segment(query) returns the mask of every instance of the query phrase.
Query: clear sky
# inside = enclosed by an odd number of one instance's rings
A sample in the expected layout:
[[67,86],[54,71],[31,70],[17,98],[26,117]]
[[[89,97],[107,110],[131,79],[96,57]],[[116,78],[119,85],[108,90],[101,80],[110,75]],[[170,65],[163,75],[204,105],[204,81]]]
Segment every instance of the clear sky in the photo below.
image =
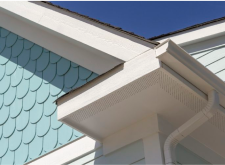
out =
[[60,1],[54,2],[50,1],[53,3],[60,6],[77,12],[99,20],[122,28],[125,30],[133,32],[146,38],[177,30],[183,28],[196,24],[200,23],[225,16],[225,2],[124,2],[66,2]]

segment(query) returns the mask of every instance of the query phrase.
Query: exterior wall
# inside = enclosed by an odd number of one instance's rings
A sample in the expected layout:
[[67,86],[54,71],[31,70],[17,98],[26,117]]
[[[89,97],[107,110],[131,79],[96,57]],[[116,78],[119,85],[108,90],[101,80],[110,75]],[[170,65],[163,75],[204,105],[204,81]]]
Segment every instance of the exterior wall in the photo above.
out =
[[[80,158],[69,163],[67,164],[69,165],[86,164],[90,165],[99,164],[144,164],[146,163],[145,159],[143,141],[139,140],[137,141],[117,150],[112,153],[109,154],[104,156],[103,154],[102,147],[93,152],[87,154]],[[205,160],[189,150],[183,146],[179,144],[178,145],[176,149],[177,163],[180,164],[211,164]]]
[[[183,49],[184,49],[191,54],[193,58],[194,58],[225,82],[225,36],[218,36],[220,37],[216,37],[209,40],[207,40],[183,47]],[[211,164],[205,160],[184,147],[180,145],[179,144],[176,151],[177,159],[178,163],[185,164]]]
[[[57,121],[56,112],[56,107],[54,100],[73,89],[74,89],[97,77],[96,74],[78,65],[63,58],[52,52],[0,27],[0,164],[22,164],[30,161],[70,142],[82,136],[82,134],[63,124]],[[110,154],[104,156],[101,148],[69,163],[72,165],[77,164],[145,164],[145,158],[142,140],[140,140],[121,148]],[[196,53],[192,53],[192,56],[223,80],[225,82],[225,46],[218,46],[218,47],[200,51]],[[183,164],[210,164],[197,155],[180,145],[179,144],[176,151],[178,163]]]
[[69,163],[69,165],[86,164],[90,165],[95,164],[145,164],[144,151],[143,144],[142,140],[139,140],[124,147],[119,149],[114,152],[104,156],[103,153],[102,148],[100,148],[94,152],[88,154],[84,156],[77,160],[72,161],[74,162]]
[[186,148],[179,144],[178,143],[176,150],[177,163],[180,164],[203,164],[207,165],[205,164],[211,164],[205,160],[192,152]]
[[216,48],[212,48],[195,53],[194,53],[191,55],[207,68],[215,74],[224,81],[225,81],[225,46],[223,45],[221,46],[217,46]]
[[72,89],[76,88],[97,77],[98,75],[76,64],[65,59],[50,51],[0,27],[0,164],[22,164],[30,161],[82,136],[82,134],[75,130],[57,121],[56,113],[57,115],[55,100]]

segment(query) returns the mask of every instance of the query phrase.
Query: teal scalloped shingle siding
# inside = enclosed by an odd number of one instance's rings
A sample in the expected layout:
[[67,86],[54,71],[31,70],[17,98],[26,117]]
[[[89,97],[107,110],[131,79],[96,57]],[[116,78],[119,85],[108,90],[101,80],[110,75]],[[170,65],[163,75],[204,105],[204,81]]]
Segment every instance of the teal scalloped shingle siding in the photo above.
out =
[[5,29],[0,27],[0,164],[21,164],[30,161],[71,141],[83,135],[58,121],[56,115],[57,114],[56,107],[54,100],[73,89],[78,87],[95,78],[98,75],[90,71],[35,44]]

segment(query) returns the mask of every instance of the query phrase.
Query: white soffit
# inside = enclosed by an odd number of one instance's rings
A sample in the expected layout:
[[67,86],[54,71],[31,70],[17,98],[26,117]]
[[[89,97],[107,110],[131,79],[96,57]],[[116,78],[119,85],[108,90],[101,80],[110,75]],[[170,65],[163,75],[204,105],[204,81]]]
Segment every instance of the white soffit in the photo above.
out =
[[40,2],[0,2],[0,26],[1,26],[17,34],[66,58],[84,67],[93,71],[98,74],[104,73],[118,65],[131,59],[143,52],[156,46],[148,42],[123,33],[89,20],[47,4]]
[[225,35],[225,20],[221,21],[213,23],[207,25],[181,32],[160,38],[153,40],[162,43],[168,39],[168,38],[172,40],[177,44],[183,47],[184,46],[185,46],[199,42],[214,38],[223,35]]
[[[205,136],[200,136],[197,130],[192,136],[199,141],[204,141],[206,146],[225,157],[224,147],[221,140],[225,138],[225,124],[220,125],[225,121],[225,115],[223,106],[224,102],[225,84],[217,77],[178,46],[169,40],[162,44],[154,50],[151,50],[119,66],[80,88],[62,97],[57,100],[58,108],[58,120],[59,120],[91,137],[99,141],[105,141],[103,140],[132,124],[141,120],[146,116],[156,113],[163,117],[175,127],[179,126],[192,117],[196,113],[202,110],[205,106],[207,102],[207,94],[211,89],[215,89],[219,92],[220,98],[220,108],[214,117],[200,129]],[[218,135],[216,142],[211,133],[212,131],[216,137]]]
[[213,89],[214,89],[219,92],[220,98],[220,103],[224,108],[225,106],[225,84],[222,80],[192,57],[187,52],[182,49],[172,41],[168,40],[156,47],[156,54],[157,58],[168,66],[174,71],[180,75],[191,83],[196,87],[206,94]]
[[[147,74],[152,72],[160,68],[159,60],[155,58],[154,50],[150,50],[130,61],[125,63],[110,71],[103,75],[88,83],[82,87],[61,98],[57,101],[58,107],[58,119],[64,122],[69,120],[73,123],[68,124],[73,126],[74,118],[81,121],[84,120],[97,113],[101,114],[100,111],[105,112],[104,110],[111,107],[117,103],[121,102],[128,96],[126,95],[120,94],[118,89],[123,88],[128,84],[131,83]],[[95,139],[99,140],[103,140],[103,136],[105,137],[107,133],[103,133],[102,135],[96,134],[95,130],[90,130],[90,128],[86,131],[82,130],[86,128],[79,124],[75,126],[83,127],[77,129],[88,134]],[[78,117],[76,114],[71,116],[74,112],[79,112]],[[86,106],[89,107],[87,110],[83,110]],[[93,103],[98,103],[93,107],[92,108]],[[100,101],[105,98],[105,96],[107,100]],[[91,127],[90,123],[86,123]],[[131,88],[126,90],[132,90]],[[104,117],[100,118],[104,120]],[[67,117],[72,117],[70,119]],[[73,103],[76,102],[76,104]],[[91,125],[94,126],[94,124]]]

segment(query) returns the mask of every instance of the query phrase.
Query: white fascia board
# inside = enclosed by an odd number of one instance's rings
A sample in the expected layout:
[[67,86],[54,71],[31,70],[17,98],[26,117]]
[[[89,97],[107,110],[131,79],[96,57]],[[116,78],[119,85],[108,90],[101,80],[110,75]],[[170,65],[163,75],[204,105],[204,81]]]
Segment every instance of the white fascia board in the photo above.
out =
[[[112,113],[115,113],[119,105],[123,110],[125,116],[125,112],[128,108],[134,115],[136,112],[134,107],[130,107],[134,101],[137,101],[136,107],[137,109],[140,102],[142,104],[139,106],[148,105],[143,98],[147,98],[153,97],[148,103],[161,94],[157,89],[158,89],[157,85],[159,77],[157,71],[165,71],[169,72],[167,65],[177,74],[184,78],[186,82],[190,83],[189,87],[191,91],[195,91],[195,94],[199,90],[205,94],[214,89],[219,93],[220,101],[220,112],[224,115],[225,99],[225,84],[215,75],[197,61],[181,48],[171,41],[169,40],[152,50],[148,51],[108,72],[80,88],[57,100],[58,108],[58,119],[72,127],[97,140],[102,141],[108,136],[121,129],[128,124],[134,122],[132,117],[132,120],[127,119],[122,121],[117,117],[116,119],[118,122],[112,126],[112,121],[106,120],[109,115],[112,120]],[[106,122],[108,127],[113,126],[111,129],[100,128],[97,124]],[[147,87],[150,93],[140,92],[142,87]],[[155,108],[159,108],[160,104],[154,103]],[[134,93],[139,91],[141,96]],[[137,97],[143,97],[141,102],[138,101],[141,99]],[[137,99],[132,102],[130,101],[133,99]],[[152,89],[148,87],[152,85]],[[145,113],[144,108],[142,113]],[[141,115],[141,110],[138,111]],[[171,72],[169,76],[173,75]],[[109,111],[103,111],[107,109]],[[182,81],[183,84],[187,85]]]
[[196,28],[182,32],[168,36],[163,37],[158,39],[155,39],[155,41],[162,43],[168,39],[168,38],[172,40],[177,44],[183,47],[184,46],[196,43],[202,41],[206,40],[223,35],[225,34],[225,20],[222,21],[213,23],[197,28]]
[[[115,126],[115,127],[106,131],[101,132],[101,135],[92,129],[83,125],[79,123],[87,118],[91,118],[95,113],[99,113],[99,111],[102,111],[108,107],[112,106],[117,103],[123,101],[127,97],[122,94],[118,93],[122,89],[130,91],[129,90],[130,87],[127,88],[127,84],[129,84],[141,78],[145,75],[155,71],[160,68],[160,64],[159,59],[155,58],[155,54],[154,50],[150,50],[137,57],[136,58],[125,63],[112,70],[81,87],[72,92],[57,100],[58,108],[58,120],[63,122],[85,134],[97,140],[102,141],[104,137],[108,135],[108,131],[113,132],[114,128],[115,130],[120,126]],[[88,125],[98,128],[95,124],[88,123]],[[74,120],[78,122],[75,127]],[[82,108],[90,107],[83,111]],[[118,94],[123,98],[119,99]],[[100,119],[106,119],[106,116]],[[124,123],[131,122],[129,120]],[[76,104],[73,103],[76,102]]]
[[65,164],[73,160],[78,159],[87,154],[91,152],[93,152],[102,146],[102,144],[88,137],[83,137],[73,142],[63,146],[62,147],[58,149],[48,153],[30,162],[26,163],[28,165],[60,165]]
[[[191,117],[205,106],[206,99],[205,95],[214,88],[219,93],[220,101],[220,105],[217,116],[214,120],[204,126],[204,128],[208,128],[206,132],[201,126],[201,131],[205,133],[205,136],[198,135],[198,130],[192,136],[200,141],[207,139],[203,144],[220,154],[224,157],[223,147],[220,140],[215,141],[213,137],[208,135],[210,131],[214,131],[214,136],[218,136],[221,140],[225,136],[220,123],[224,120],[225,112],[223,106],[224,102],[224,94],[225,84],[215,75],[199,63],[179,46],[169,40],[152,50],[148,51],[103,75],[80,88],[57,100],[58,108],[58,119],[66,124],[103,143],[111,145],[112,139],[120,139],[129,133],[136,134],[136,129],[129,129],[132,124],[139,121],[148,115],[155,113],[162,115],[174,126],[178,126]],[[133,136],[122,141],[114,141],[118,144],[107,150],[105,153],[111,152],[121,146],[127,144],[126,140],[131,141],[141,138],[138,136]]]
[[29,24],[28,25],[26,21],[18,19],[1,11],[1,8],[0,11],[0,26],[9,30],[23,37],[55,53],[88,69],[100,75],[105,72],[109,70],[122,63],[124,62],[120,60],[111,56],[108,56],[104,54],[104,53],[94,49],[90,50],[82,48],[71,42],[44,30],[35,26]]
[[[52,51],[93,71],[98,74],[104,73],[121,63],[128,61],[143,52],[154,47],[155,45],[115,30],[115,29],[104,26],[63,10],[61,10],[53,6],[39,2],[0,2],[0,10],[1,14],[0,25],[5,28]],[[80,52],[75,48],[84,49],[84,52]]]
[[[168,40],[166,41],[155,48],[156,52],[156,57],[176,72],[194,85],[199,89],[206,94],[213,89],[215,89],[218,93],[219,91],[220,99],[220,103],[223,107],[225,104],[221,101],[225,99],[225,84],[222,80],[196,60],[185,51],[172,41]],[[220,110],[224,111],[223,109]]]
[[[91,82],[88,83],[82,87],[62,97],[57,100],[58,108],[58,116],[60,116],[60,121],[65,117],[71,113],[71,111],[78,110],[102,98],[126,85],[155,70],[159,69],[161,64],[157,58],[155,58],[155,50],[150,50],[135,58],[117,67]],[[79,104],[74,104],[74,101],[78,103]]]

